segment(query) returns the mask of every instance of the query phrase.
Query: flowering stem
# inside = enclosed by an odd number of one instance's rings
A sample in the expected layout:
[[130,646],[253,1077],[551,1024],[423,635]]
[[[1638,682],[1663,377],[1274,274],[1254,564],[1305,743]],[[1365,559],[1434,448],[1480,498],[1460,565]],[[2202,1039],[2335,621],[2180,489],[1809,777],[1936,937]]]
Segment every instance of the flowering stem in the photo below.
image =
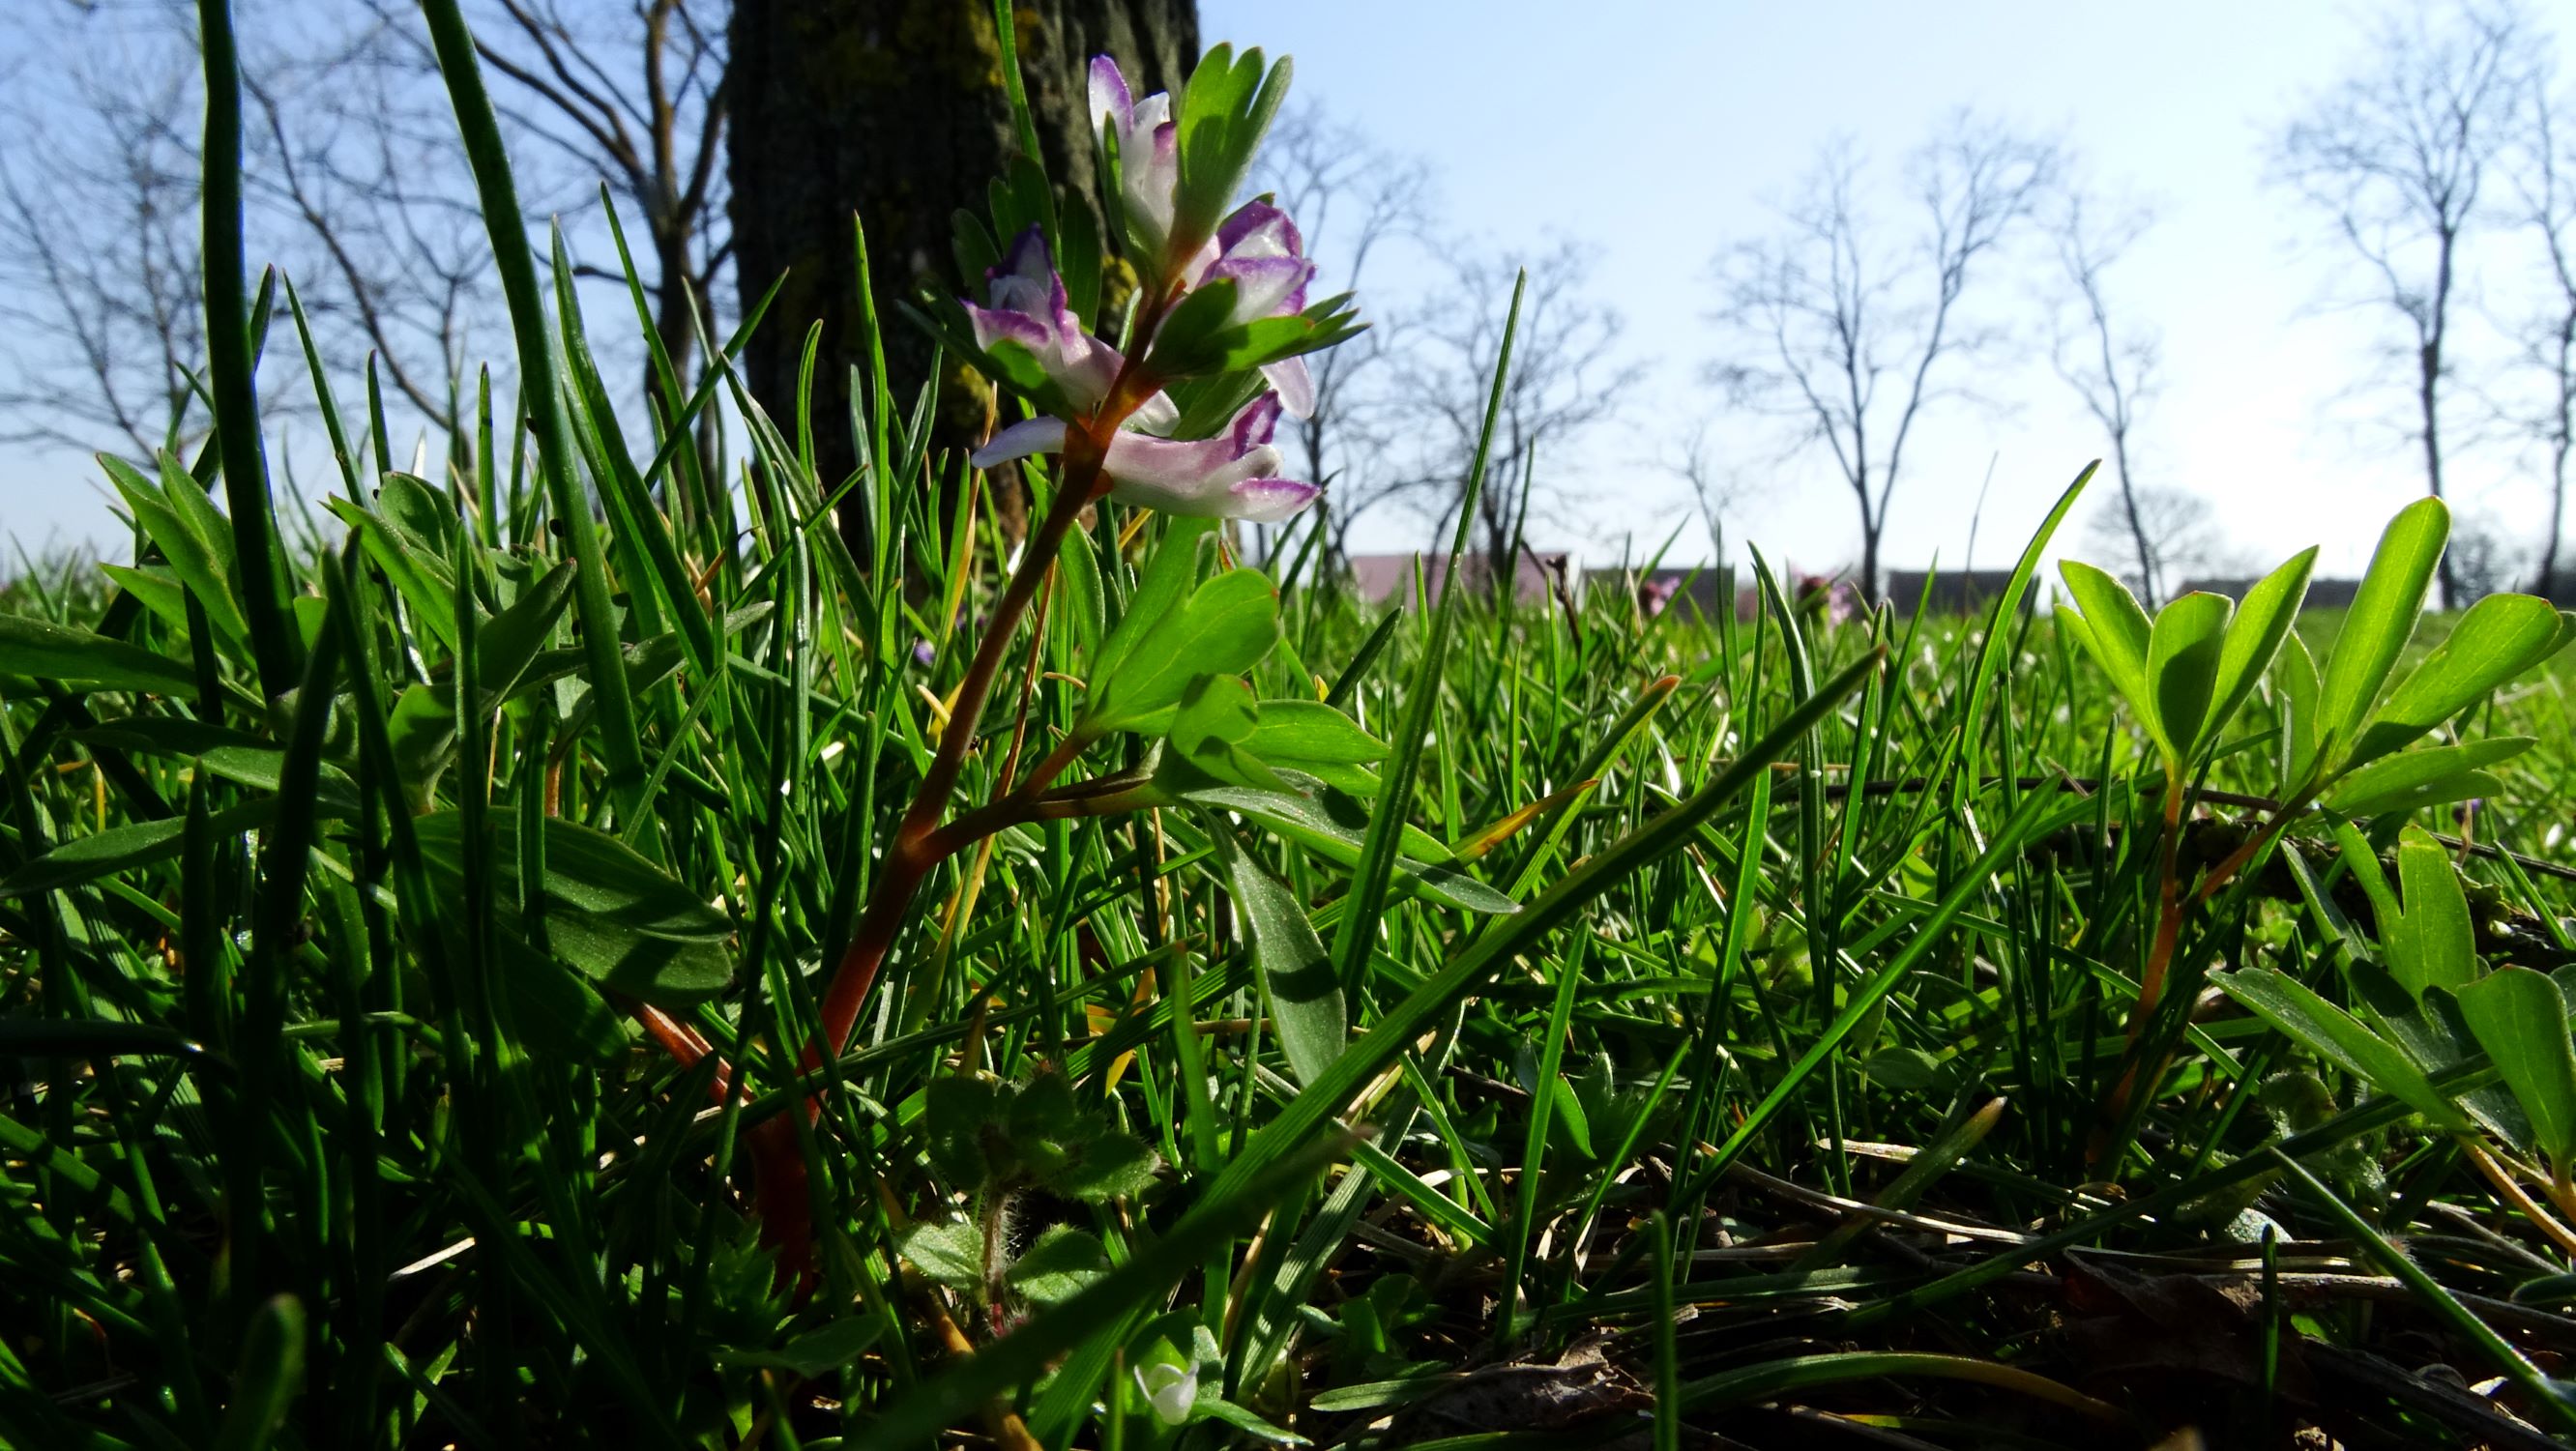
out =
[[[976,839],[1048,811],[1036,795],[1072,758],[1063,747],[1051,753],[1016,791],[1005,781],[1006,797],[943,828],[941,822],[999,676],[1010,643],[1082,512],[1106,492],[1105,457],[1118,429],[1160,386],[1130,357],[1091,416],[1068,426],[1057,494],[1000,596],[958,689],[936,752],[885,853],[862,915],[821,999],[819,1035],[802,1054],[804,1068],[815,1069],[844,1049],[923,882],[941,860]],[[811,1210],[795,1119],[785,1114],[757,1126],[750,1136],[764,1237],[781,1251],[780,1271],[811,1279]],[[1137,322],[1137,336],[1148,337],[1177,290],[1165,287]],[[1060,814],[1098,815],[1105,796]],[[805,1100],[808,1122],[820,1112],[818,1094]]]
[[916,795],[899,824],[861,921],[824,995],[821,1007],[823,1037],[817,1054],[837,1054],[848,1039],[916,890],[944,854],[934,837],[1018,623],[1035,597],[1038,585],[1089,500],[1090,484],[1097,479],[1100,449],[1084,449],[1088,459],[1077,459],[1073,448],[1087,439],[1077,432],[1069,437],[1065,483],[1033,538],[1019,568],[1009,580],[959,689],[937,750]]
[[[915,892],[937,862],[963,842],[940,839],[939,826],[967,752],[971,749],[1011,639],[1082,511],[1106,492],[1103,467],[1110,444],[1129,417],[1161,387],[1141,366],[1142,347],[1125,362],[1092,416],[1068,426],[1058,492],[998,602],[955,697],[937,752],[897,829],[861,920],[826,990],[821,1007],[822,1039],[807,1054],[811,1060],[838,1053],[845,1045]],[[1168,284],[1155,288],[1135,325],[1135,337],[1149,338],[1179,290]],[[1028,791],[1039,789],[1062,765],[1059,750],[1031,775]]]

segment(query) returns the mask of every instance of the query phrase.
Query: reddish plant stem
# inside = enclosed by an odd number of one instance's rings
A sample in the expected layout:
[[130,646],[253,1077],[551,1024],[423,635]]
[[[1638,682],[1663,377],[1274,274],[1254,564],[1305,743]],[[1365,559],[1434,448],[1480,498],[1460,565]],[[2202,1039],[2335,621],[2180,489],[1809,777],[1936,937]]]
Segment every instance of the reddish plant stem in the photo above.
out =
[[2163,804],[2161,837],[2159,847],[2159,919],[2150,954],[2141,976],[2139,996],[2129,1021],[2127,1035],[2133,1044],[2161,998],[2172,957],[2178,945],[2183,904],[2178,862],[2185,793],[2184,781],[2178,769],[2170,772]]
[[2317,794],[2316,787],[2301,790],[2279,805],[2248,839],[2208,871],[2186,897],[2179,875],[2178,860],[2185,797],[2181,776],[2170,775],[2164,805],[2159,861],[2159,912],[2156,934],[2140,982],[2140,994],[2127,1023],[2123,1072],[2103,1101],[2099,1127],[2087,1154],[2090,1162],[2102,1162],[2141,1082],[2161,1077],[2165,1064],[2159,1061],[2152,1075],[2144,1075],[2136,1053],[2138,1042],[2163,996],[2185,913],[2210,901],[2270,844]]
[[1100,449],[1088,449],[1089,458],[1078,460],[1072,446],[1089,441],[1078,432],[1068,439],[1067,479],[1001,598],[955,699],[939,747],[915,797],[898,826],[858,927],[825,993],[821,1008],[822,1041],[810,1056],[837,1054],[846,1043],[920,883],[946,854],[936,834],[1016,626],[1034,598],[1039,582],[1088,501],[1089,483],[1097,477]]
[[[1069,427],[1058,493],[1002,594],[957,693],[937,751],[914,798],[900,822],[859,925],[826,990],[821,1008],[822,1038],[808,1053],[814,1060],[843,1048],[916,891],[936,863],[961,843],[939,839],[938,828],[966,756],[972,745],[1013,635],[1082,511],[1105,492],[1104,458],[1118,429],[1160,386],[1130,358],[1092,418]],[[1139,321],[1138,336],[1149,336],[1161,308]]]
[[[1069,427],[1057,495],[996,604],[950,709],[935,755],[896,830],[855,931],[827,986],[820,1007],[820,1033],[801,1056],[808,1071],[843,1051],[921,886],[940,860],[976,839],[962,821],[940,827],[967,753],[972,749],[1011,641],[1081,513],[1108,490],[1102,463],[1117,430],[1160,386],[1130,359],[1091,418]],[[778,1250],[781,1276],[795,1275],[809,1291],[814,1281],[812,1205],[796,1118],[783,1114],[755,1126],[748,1139],[764,1239]],[[1061,765],[1052,754],[1021,790],[994,804],[1005,811],[970,814],[985,833],[1005,827]],[[1167,292],[1139,323],[1136,336],[1147,338],[1169,298]],[[804,1101],[805,1123],[820,1117],[820,1094]]]
[[[1009,643],[1083,511],[1109,492],[1103,467],[1110,444],[1130,416],[1161,387],[1140,365],[1145,344],[1138,342],[1093,415],[1068,427],[1057,496],[1003,590],[955,697],[932,762],[896,830],[857,926],[823,994],[820,1033],[800,1057],[809,1073],[843,1050],[921,885],[938,863],[956,850],[1022,819],[1101,814],[1115,808],[1124,791],[1099,792],[1064,804],[1045,801],[1039,795],[1089,742],[1064,741],[1015,789],[1006,770],[997,800],[942,829],[941,822],[994,687]],[[746,1136],[764,1241],[777,1250],[780,1279],[794,1278],[806,1294],[816,1284],[809,1179],[795,1117],[781,1113],[754,1126]],[[650,1037],[684,1066],[694,1066],[714,1051],[692,1029],[654,1008],[639,1013]],[[1136,313],[1132,337],[1148,341],[1182,289],[1168,278]],[[721,1103],[736,1083],[732,1065],[720,1063],[714,1091]],[[805,1124],[820,1117],[820,1092],[804,1099]],[[1021,740],[1015,733],[1011,758],[1016,761]]]

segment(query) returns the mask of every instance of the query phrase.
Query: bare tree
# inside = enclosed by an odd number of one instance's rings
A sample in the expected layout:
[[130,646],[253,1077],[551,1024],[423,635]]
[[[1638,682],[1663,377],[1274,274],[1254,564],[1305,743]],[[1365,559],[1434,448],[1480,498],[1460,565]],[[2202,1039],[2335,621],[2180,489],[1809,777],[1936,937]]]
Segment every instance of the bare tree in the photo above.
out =
[[[543,169],[536,208],[585,213],[604,184],[623,219],[642,224],[636,267],[651,304],[654,332],[680,378],[689,378],[700,309],[712,307],[731,252],[724,157],[729,72],[722,0],[631,0],[623,5],[561,0],[484,0],[469,10],[479,56],[499,78],[495,104],[517,137],[523,167],[535,151]],[[408,63],[422,75],[435,76],[436,64],[409,0],[366,0],[386,34],[408,42]],[[623,285],[621,271],[585,262],[579,274]],[[640,363],[644,397],[658,397],[650,359]]]
[[2158,389],[2159,340],[2154,330],[2116,325],[2112,317],[2104,275],[2152,223],[2145,211],[2134,209],[2105,218],[2102,206],[2078,191],[2070,191],[2053,223],[2054,238],[2075,325],[2058,327],[2052,350],[2052,365],[2108,435],[2119,496],[2119,518],[2125,522],[2141,592],[2150,611],[2166,596],[2168,589],[2139,501],[2132,448],[2140,412]]
[[271,57],[243,78],[257,146],[244,179],[249,191],[285,228],[273,240],[271,260],[299,282],[325,358],[371,357],[381,377],[432,427],[455,439],[464,432],[460,395],[470,332],[479,320],[499,328],[489,257],[469,189],[455,162],[452,123],[438,114],[419,77],[405,74],[398,60],[404,43],[386,21],[363,22],[329,48]]
[[[1355,128],[1334,120],[1314,103],[1295,103],[1272,126],[1254,183],[1297,219],[1309,254],[1324,268],[1314,292],[1359,291],[1371,264],[1391,244],[1419,235],[1427,224],[1432,187],[1430,169],[1418,158],[1392,154]],[[1397,358],[1405,340],[1401,325],[1379,311],[1365,333],[1310,359],[1317,401],[1312,417],[1292,424],[1304,477],[1329,485],[1334,557],[1341,560],[1349,528],[1370,503],[1386,496],[1382,473],[1395,439],[1391,423],[1400,396],[1387,380],[1389,361]]]
[[2455,575],[2461,605],[2466,606],[2490,594],[2509,589],[2530,558],[2519,542],[2490,515],[2464,512],[2455,518],[2446,553],[2455,558]]
[[1695,424],[1686,438],[1666,456],[1663,467],[1688,485],[1708,531],[1716,563],[1724,563],[1726,522],[1755,494],[1742,469],[1723,461],[1707,420]]
[[1793,452],[1824,444],[1857,505],[1863,538],[1859,583],[1866,597],[1877,597],[1883,534],[1913,431],[1927,409],[1944,397],[1944,362],[1992,343],[1997,330],[1975,325],[1961,306],[1971,278],[2029,217],[2060,166],[2055,148],[1963,111],[1911,158],[1906,174],[1917,210],[1917,227],[1903,242],[1889,246],[1859,196],[1861,162],[1850,145],[1837,143],[1824,150],[1798,199],[1782,210],[1783,229],[1771,238],[1743,243],[1718,258],[1721,299],[1718,318],[1737,338],[1736,354],[1713,362],[1710,373],[1741,404],[1794,422]]
[[2576,142],[2545,77],[2533,76],[2527,94],[2526,125],[2515,180],[2522,222],[2538,239],[2548,285],[2521,334],[2524,366],[2541,380],[2540,397],[2523,421],[2547,451],[2548,522],[2537,555],[2532,588],[2547,598],[2560,597],[2560,557],[2572,454],[2576,456]]
[[1470,472],[1504,338],[1516,277],[1525,271],[1528,279],[1509,372],[1504,378],[1490,458],[1472,524],[1499,588],[1514,577],[1515,546],[1527,512],[1551,517],[1538,507],[1552,492],[1540,467],[1573,460],[1580,437],[1610,418],[1643,369],[1615,356],[1622,325],[1617,313],[1590,300],[1584,291],[1592,256],[1573,242],[1559,242],[1542,254],[1469,254],[1458,260],[1452,279],[1404,324],[1419,345],[1404,361],[1409,385],[1399,405],[1402,431],[1421,444],[1411,472],[1390,482],[1379,497],[1401,500],[1435,522],[1445,540],[1467,498]]
[[0,316],[13,338],[11,365],[0,377],[0,438],[92,449],[106,442],[148,457],[189,411],[193,374],[204,356],[196,209],[198,153],[185,121],[195,82],[187,58],[151,44],[153,36],[117,33],[93,50],[72,51],[49,77],[22,76],[0,118],[17,136],[35,136],[38,108],[52,116],[50,144],[0,149]]
[[[145,2],[27,9],[0,18],[0,34],[25,53],[68,57],[0,98],[0,112],[18,136],[46,135],[49,144],[11,148],[0,164],[0,306],[23,341],[0,385],[0,433],[149,452],[169,435],[202,351],[193,124],[198,101],[192,6]],[[250,1],[240,8],[249,124],[243,167],[251,252],[294,278],[326,361],[372,356],[393,406],[456,438],[470,337],[506,337],[474,187],[457,144],[453,114],[412,5],[383,0],[342,8]],[[694,313],[723,264],[722,35],[694,14],[715,0],[651,0],[617,5],[556,0],[483,0],[473,17],[514,133],[513,157],[532,208],[593,218],[603,179],[641,229],[638,262],[662,340],[685,379],[699,332]],[[298,386],[266,390],[272,407],[297,407]],[[590,267],[587,274],[624,283],[617,269]],[[291,344],[269,355],[294,367]]]
[[2216,527],[2207,499],[2186,489],[2140,485],[2093,512],[2086,526],[2086,543],[2103,556],[2129,555],[2137,559],[2137,572],[2128,579],[2140,594],[2163,598],[2180,592],[2195,578],[2225,575],[2243,563]]
[[[2407,8],[2379,25],[2366,66],[2316,102],[2283,133],[2277,162],[2282,177],[2324,214],[2371,279],[2370,301],[2396,315],[2409,346],[2414,436],[2421,444],[2428,492],[2445,495],[2444,393],[2459,364],[2452,345],[2463,274],[2463,243],[2480,217],[2487,174],[2510,139],[2512,113],[2520,101],[2530,28],[2510,5],[2475,3],[2444,13]],[[2459,582],[2454,562],[2446,555],[2440,577],[2442,603],[2455,604]]]

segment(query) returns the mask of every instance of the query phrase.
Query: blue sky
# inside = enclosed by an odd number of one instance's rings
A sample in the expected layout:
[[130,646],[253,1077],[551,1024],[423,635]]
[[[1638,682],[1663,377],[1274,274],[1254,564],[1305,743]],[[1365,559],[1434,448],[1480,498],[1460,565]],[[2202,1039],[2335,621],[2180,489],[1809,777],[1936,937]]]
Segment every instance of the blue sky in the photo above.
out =
[[[1456,234],[1508,241],[1554,230],[1600,247],[1594,292],[1626,317],[1626,348],[1649,363],[1653,397],[1631,412],[1629,435],[1600,434],[1564,479],[1592,533],[1565,528],[1556,542],[1615,557],[1623,531],[1647,548],[1689,515],[1684,487],[1654,466],[1684,419],[1707,414],[1749,465],[1769,458],[1696,380],[1712,351],[1710,257],[1723,243],[1767,228],[1766,202],[1790,190],[1822,142],[1845,134],[1888,168],[1963,103],[2066,139],[2097,183],[2154,201],[2162,221],[2110,277],[2116,307],[2163,328],[2167,391],[2139,431],[2141,478],[2207,495],[2233,540],[2269,560],[2320,542],[2324,571],[2357,572],[2385,516],[2422,488],[2411,446],[2384,422],[2389,394],[2352,395],[2386,341],[2377,316],[2334,308],[2347,259],[2322,243],[2321,220],[2265,181],[2267,151],[2283,120],[2359,58],[2372,10],[2316,0],[2174,0],[2163,5],[1646,3],[1642,0],[1490,0],[1484,4],[1323,0],[1293,6],[1202,0],[1205,36],[1293,53],[1299,94],[1437,167]],[[1930,426],[1893,510],[1887,554],[1898,565],[1962,558],[1980,485],[1994,465],[1977,556],[2006,561],[2102,439],[2047,365],[2044,336],[2015,365],[1980,368],[1974,381],[1997,407],[1947,411]],[[1740,524],[1770,552],[1819,568],[1857,557],[1850,497],[1820,458],[1770,469]],[[2530,461],[2494,448],[2458,460],[2461,506],[2527,533],[2542,516]],[[2034,257],[1986,278],[1999,302],[2044,280]],[[2535,12],[2576,31],[2576,8]]]
[[[1682,484],[1661,465],[1692,425],[1706,418],[1756,491],[1729,527],[1804,568],[1831,568],[1858,556],[1849,495],[1817,456],[1774,464],[1775,448],[1697,380],[1712,355],[1710,258],[1725,242],[1758,233],[1824,141],[1847,135],[1886,170],[1963,103],[2065,140],[2097,185],[2153,201],[2162,221],[2111,277],[2115,305],[2162,328],[2166,388],[2138,435],[2141,479],[2202,493],[2233,540],[2267,561],[2319,542],[2325,572],[2357,571],[2384,517],[2421,487],[2388,391],[2361,391],[2387,341],[2378,315],[2334,307],[2350,264],[2322,239],[2321,220],[2265,181],[2267,149],[2285,118],[2359,58],[2367,9],[2323,0],[2110,5],[1649,3],[1644,0],[1309,0],[1297,5],[1201,0],[1204,34],[1296,56],[1298,94],[1437,169],[1444,243],[1510,245],[1568,236],[1599,249],[1591,291],[1626,319],[1619,347],[1647,371],[1622,420],[1550,465],[1571,505],[1536,541],[1614,559],[1630,537],[1641,552],[1694,517]],[[1965,377],[1986,400],[1928,420],[1888,529],[1888,563],[1961,562],[1990,466],[1976,559],[2004,560],[2102,441],[2032,339]],[[0,531],[26,543],[115,537],[86,460],[21,449],[0,464]],[[2455,460],[2462,510],[2528,536],[2541,506],[2530,458],[2493,446]],[[1987,276],[1990,300],[2032,317],[2045,272],[2034,253]],[[1399,306],[1437,274],[1438,256],[1417,251],[1386,268],[1382,301]],[[1363,529],[1364,547],[1415,547],[1422,527],[1391,515]],[[2507,279],[2480,279],[2479,299],[2500,306]],[[1706,553],[1694,523],[1679,555]]]

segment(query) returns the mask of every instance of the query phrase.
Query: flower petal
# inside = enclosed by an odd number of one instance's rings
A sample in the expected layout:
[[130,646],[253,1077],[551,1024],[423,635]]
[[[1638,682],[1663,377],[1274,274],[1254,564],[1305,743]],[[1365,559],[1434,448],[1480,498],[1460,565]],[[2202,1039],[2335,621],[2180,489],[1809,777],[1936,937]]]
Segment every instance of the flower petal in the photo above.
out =
[[967,314],[977,346],[989,352],[999,342],[1008,341],[1020,344],[1043,362],[1054,353],[1055,337],[1051,330],[1036,318],[1020,311],[986,309],[970,302],[961,304]]
[[1320,485],[1288,479],[1263,477],[1242,480],[1229,491],[1230,506],[1226,516],[1254,523],[1276,523],[1293,516],[1308,507],[1322,491]]
[[1076,407],[1088,409],[1104,398],[1115,381],[1123,360],[1115,349],[1079,331],[1067,314],[1062,353],[1062,368],[1049,368],[1049,374]]
[[1168,236],[1174,219],[1178,174],[1176,125],[1166,120],[1146,130],[1147,115],[1156,109],[1156,102],[1168,103],[1164,96],[1151,97],[1137,108],[1138,133],[1150,139],[1141,147],[1122,146],[1120,163],[1122,197],[1131,220],[1147,235],[1159,251],[1162,239]]
[[1040,453],[1061,452],[1066,438],[1067,427],[1063,420],[1050,417],[1038,417],[1020,421],[1005,428],[971,455],[971,462],[977,468],[989,468],[999,463],[1019,459]]
[[1229,425],[1227,436],[1233,440],[1238,458],[1271,442],[1282,407],[1281,400],[1274,395],[1264,393],[1239,412]]
[[1244,258],[1230,255],[1209,270],[1205,281],[1233,280],[1238,292],[1230,317],[1236,323],[1292,314],[1303,309],[1306,285],[1315,271],[1314,264],[1301,258],[1286,256]]
[[1134,130],[1135,116],[1130,90],[1113,58],[1106,54],[1094,57],[1089,69],[1088,94],[1091,120],[1104,136],[1114,132],[1122,141]]
[[1263,366],[1260,371],[1275,390],[1281,407],[1288,415],[1301,419],[1312,419],[1318,402],[1312,377],[1305,356],[1299,355],[1279,360]]
[[1166,392],[1158,392],[1138,406],[1130,416],[1126,426],[1159,435],[1167,433],[1179,420],[1179,408]]
[[1163,439],[1123,429],[1112,442],[1103,467],[1120,484],[1119,497],[1180,513],[1205,513],[1205,509],[1186,507],[1191,500],[1221,492],[1253,471],[1238,467],[1246,455],[1231,436],[1185,441]]
[[[1313,497],[1313,487],[1278,478],[1284,459],[1270,440],[1282,407],[1277,397],[1266,392],[1237,414],[1223,433],[1204,440],[1173,440],[1123,429],[1112,442],[1103,466],[1113,483],[1113,496],[1130,504],[1188,516],[1272,520],[1295,512]],[[1242,485],[1253,480],[1267,481],[1263,487],[1242,492]]]
[[1221,249],[1230,257],[1299,257],[1303,255],[1301,233],[1285,211],[1267,202],[1256,200],[1246,204],[1227,217],[1220,226],[1216,239]]

